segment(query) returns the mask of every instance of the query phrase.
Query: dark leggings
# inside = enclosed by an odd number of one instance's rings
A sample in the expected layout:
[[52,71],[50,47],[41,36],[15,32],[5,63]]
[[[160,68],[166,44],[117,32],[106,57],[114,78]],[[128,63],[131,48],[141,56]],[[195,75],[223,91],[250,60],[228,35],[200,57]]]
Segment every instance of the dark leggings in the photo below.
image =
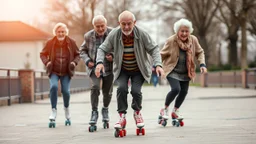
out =
[[179,108],[183,102],[187,94],[189,86],[189,81],[180,81],[176,79],[169,77],[167,77],[167,79],[171,87],[171,91],[167,94],[165,102],[165,106],[169,106],[171,103],[175,98],[177,96],[175,103],[175,108]]

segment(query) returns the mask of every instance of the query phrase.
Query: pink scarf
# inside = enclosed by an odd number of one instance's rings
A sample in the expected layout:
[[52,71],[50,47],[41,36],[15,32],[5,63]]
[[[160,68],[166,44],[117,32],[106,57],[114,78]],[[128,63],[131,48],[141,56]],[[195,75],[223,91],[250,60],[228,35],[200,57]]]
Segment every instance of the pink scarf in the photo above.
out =
[[186,64],[188,72],[188,76],[191,80],[192,79],[195,77],[195,66],[192,56],[193,58],[192,47],[192,41],[190,37],[188,39],[186,42],[181,41],[178,37],[177,35],[176,40],[180,49],[183,49],[181,50],[186,51]]

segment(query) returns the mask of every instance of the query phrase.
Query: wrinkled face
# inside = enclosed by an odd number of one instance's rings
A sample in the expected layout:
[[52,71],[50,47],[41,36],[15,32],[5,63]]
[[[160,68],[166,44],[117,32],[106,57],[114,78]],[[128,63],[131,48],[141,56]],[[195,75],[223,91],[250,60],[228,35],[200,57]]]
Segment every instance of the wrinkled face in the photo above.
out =
[[107,26],[104,20],[98,20],[94,22],[94,29],[99,36],[103,36],[107,28]]
[[59,41],[63,41],[65,39],[66,33],[67,33],[65,28],[64,27],[60,27],[56,29],[56,36]]
[[186,41],[188,38],[190,34],[189,29],[189,28],[185,26],[181,26],[178,32],[178,35],[179,39],[183,40],[181,41]]
[[123,34],[125,34],[127,36],[131,34],[135,25],[136,21],[135,20],[134,22],[132,17],[122,17],[120,20],[119,24],[121,28]]

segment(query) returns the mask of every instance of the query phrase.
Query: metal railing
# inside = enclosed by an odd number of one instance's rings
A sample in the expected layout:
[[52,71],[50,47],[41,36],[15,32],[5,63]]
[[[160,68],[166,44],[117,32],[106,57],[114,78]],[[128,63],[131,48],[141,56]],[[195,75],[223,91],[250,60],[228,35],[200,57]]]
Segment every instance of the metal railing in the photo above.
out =
[[[34,93],[34,100],[36,101],[39,96],[40,98],[38,99],[45,99],[43,98],[47,95],[49,98],[49,88],[50,90],[49,78],[44,70],[35,70],[34,73]],[[82,72],[75,72],[75,74],[73,78],[72,76],[70,88],[70,93],[72,93],[81,92],[90,89],[91,86],[91,82],[89,78],[86,73]]]
[[18,73],[19,69],[9,68],[2,68],[1,66],[0,71],[0,100],[7,100],[8,105],[11,105],[13,99],[18,99],[19,103],[21,103],[21,90],[19,74]]

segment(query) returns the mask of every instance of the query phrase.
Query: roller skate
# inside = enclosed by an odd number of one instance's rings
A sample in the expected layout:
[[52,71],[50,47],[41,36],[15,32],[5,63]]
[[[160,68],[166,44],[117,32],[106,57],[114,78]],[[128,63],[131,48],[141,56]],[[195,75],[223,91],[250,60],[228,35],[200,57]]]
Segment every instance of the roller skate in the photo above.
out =
[[172,113],[172,125],[177,127],[182,126],[180,127],[184,126],[183,117],[183,116],[179,114],[179,110],[178,109],[174,109]]
[[65,124],[65,126],[69,125],[70,127],[71,124],[71,120],[70,122],[71,117],[69,112],[69,108],[67,107],[66,109],[64,106],[65,115],[66,119]]
[[126,135],[126,130],[125,129],[126,125],[126,121],[125,114],[123,113],[119,113],[120,117],[119,121],[114,125],[115,131],[114,135],[116,138],[120,136],[121,137],[127,136]]
[[165,127],[167,124],[167,120],[169,119],[168,116],[169,115],[168,108],[163,108],[160,110],[160,114],[158,118],[158,124],[160,124]]
[[107,107],[103,107],[101,113],[102,111],[102,117],[103,127],[104,129],[108,129],[109,127],[109,121],[108,108]]
[[90,125],[88,129],[89,132],[92,132],[97,131],[97,126],[96,126],[98,118],[98,111],[92,111],[91,118],[89,123]]
[[140,112],[141,111],[134,111],[134,119],[137,127],[136,132],[137,136],[141,134],[140,133],[143,135],[145,135],[145,129],[143,128],[144,126],[144,121]]
[[57,111],[55,107],[54,109],[53,107],[51,115],[49,117],[49,121],[50,119],[49,125],[48,123],[49,128],[55,128],[56,125],[55,120],[57,115]]

